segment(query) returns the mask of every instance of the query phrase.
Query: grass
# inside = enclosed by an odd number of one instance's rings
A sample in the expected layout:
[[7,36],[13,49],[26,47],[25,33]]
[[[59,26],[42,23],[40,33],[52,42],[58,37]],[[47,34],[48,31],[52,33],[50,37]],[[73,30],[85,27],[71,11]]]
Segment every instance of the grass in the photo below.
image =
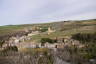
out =
[[32,36],[32,40],[37,40],[35,39],[39,40],[40,40],[40,39],[45,37],[46,38],[53,38],[58,37],[71,36],[71,35],[79,32],[80,33],[84,33],[82,32],[87,33],[89,33],[96,32],[95,28],[96,26],[96,20],[85,20],[83,21],[75,21],[77,22],[74,21],[70,22],[72,21],[68,22],[55,22],[51,23],[37,24],[32,24],[18,25],[14,25],[0,26],[0,35],[3,35],[13,33],[17,31],[24,30],[26,28],[31,28],[35,26],[43,27],[47,27],[46,28],[50,26],[56,30],[56,32],[49,34],[51,35],[43,34]]
[[44,53],[45,54],[49,52],[50,50],[47,48],[25,48],[18,51],[31,54],[35,55],[34,54],[40,53]]
[[22,29],[22,27],[18,26],[0,26],[0,35],[10,34],[10,33],[20,30],[18,29]]
[[48,35],[49,34],[40,34],[32,36],[32,40],[39,42],[40,42],[40,39],[43,38],[52,38],[61,37],[70,36],[77,33],[92,33],[96,32],[94,29],[91,29],[87,30],[82,28],[78,28],[78,29],[73,28],[73,29],[62,31],[57,31],[52,33]]

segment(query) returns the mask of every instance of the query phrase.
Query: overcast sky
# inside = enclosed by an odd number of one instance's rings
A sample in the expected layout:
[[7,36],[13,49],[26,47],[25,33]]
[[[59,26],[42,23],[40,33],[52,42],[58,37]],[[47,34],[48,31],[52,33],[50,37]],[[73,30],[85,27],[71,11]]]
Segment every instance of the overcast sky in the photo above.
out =
[[25,24],[34,23],[49,22],[53,21],[66,20],[76,20],[91,19],[96,18],[96,0],[0,0],[0,25],[16,24]]

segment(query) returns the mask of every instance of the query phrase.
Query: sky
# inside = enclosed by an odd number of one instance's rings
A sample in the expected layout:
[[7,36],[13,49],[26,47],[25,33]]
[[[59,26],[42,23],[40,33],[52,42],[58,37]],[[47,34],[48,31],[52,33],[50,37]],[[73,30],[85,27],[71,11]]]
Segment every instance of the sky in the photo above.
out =
[[0,0],[0,25],[7,25],[22,24],[38,23],[42,23],[56,21],[71,20],[81,20],[92,19],[96,19],[96,0]]

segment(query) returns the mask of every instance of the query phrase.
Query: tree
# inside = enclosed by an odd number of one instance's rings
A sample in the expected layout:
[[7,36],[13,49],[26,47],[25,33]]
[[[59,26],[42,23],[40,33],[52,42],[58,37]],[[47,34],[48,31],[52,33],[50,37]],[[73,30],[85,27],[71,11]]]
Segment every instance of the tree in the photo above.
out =
[[72,39],[78,40],[82,42],[96,42],[96,33],[91,33],[93,34],[89,33],[76,33],[78,34],[74,34],[72,37]]
[[4,51],[18,51],[18,48],[15,46],[9,46],[11,47],[7,47]]
[[47,43],[45,42],[51,43],[55,42],[51,39],[49,38],[42,38],[41,41],[42,44]]
[[0,43],[1,48],[4,42],[3,40],[1,41],[0,42]]
[[43,28],[39,30],[42,32],[45,32],[49,29],[47,28]]

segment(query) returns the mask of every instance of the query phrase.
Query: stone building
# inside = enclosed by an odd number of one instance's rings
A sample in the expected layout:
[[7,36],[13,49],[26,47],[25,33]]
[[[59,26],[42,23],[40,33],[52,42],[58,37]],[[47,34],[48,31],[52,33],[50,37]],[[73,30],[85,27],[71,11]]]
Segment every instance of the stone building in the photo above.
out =
[[55,32],[55,30],[52,30],[49,26],[47,33],[48,31],[48,35],[53,32]]

